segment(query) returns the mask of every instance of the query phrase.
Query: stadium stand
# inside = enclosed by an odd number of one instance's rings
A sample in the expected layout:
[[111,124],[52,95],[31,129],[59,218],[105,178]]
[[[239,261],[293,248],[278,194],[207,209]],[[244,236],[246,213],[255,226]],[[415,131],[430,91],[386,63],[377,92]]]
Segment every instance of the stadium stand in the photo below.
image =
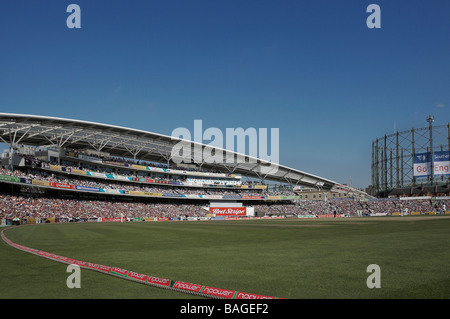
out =
[[[222,218],[245,217],[333,217],[373,215],[445,214],[448,210],[450,198],[426,196],[406,198],[402,197],[379,199],[368,196],[365,192],[312,175],[282,166],[276,173],[258,174],[253,168],[267,163],[259,162],[255,165],[235,164],[233,171],[220,165],[174,165],[167,156],[172,142],[166,137],[152,133],[94,123],[45,117],[12,115],[0,113],[0,133],[10,145],[9,151],[3,154],[0,170],[0,218],[3,224],[10,224],[18,219],[23,223],[109,221],[206,219],[219,217],[211,208],[230,208],[229,215],[223,213]],[[137,149],[130,147],[131,141],[137,141],[150,147],[144,151],[144,146]],[[71,147],[53,142],[48,146],[48,141],[65,141]],[[266,180],[281,183],[273,188]],[[93,148],[99,142],[95,138],[101,138],[101,147]],[[15,136],[21,136],[18,140],[29,144],[19,144]],[[245,208],[242,215],[237,208]],[[151,147],[163,147],[156,151]]]

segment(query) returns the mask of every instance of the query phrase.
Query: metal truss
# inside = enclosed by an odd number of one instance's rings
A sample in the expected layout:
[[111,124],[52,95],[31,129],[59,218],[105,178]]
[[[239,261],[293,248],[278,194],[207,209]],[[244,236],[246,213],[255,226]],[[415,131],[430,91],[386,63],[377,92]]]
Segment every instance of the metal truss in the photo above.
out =
[[450,122],[446,125],[432,126],[431,124],[427,127],[398,132],[384,136],[373,141],[372,146],[372,154],[371,175],[372,181],[371,185],[375,194],[386,193],[396,188],[412,187],[420,185],[437,183],[444,184],[449,182],[449,178],[442,176],[432,180],[432,177],[414,177],[414,154],[450,150]]

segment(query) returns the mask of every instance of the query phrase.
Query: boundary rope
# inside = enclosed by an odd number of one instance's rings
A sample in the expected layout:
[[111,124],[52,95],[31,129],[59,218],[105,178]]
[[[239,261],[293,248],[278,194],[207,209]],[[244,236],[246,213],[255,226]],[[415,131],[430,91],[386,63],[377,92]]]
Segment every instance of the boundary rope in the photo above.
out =
[[130,270],[122,269],[117,267],[98,264],[88,262],[74,259],[58,255],[48,252],[32,248],[15,243],[8,239],[4,233],[7,230],[13,229],[25,225],[6,227],[1,232],[1,236],[4,242],[13,248],[58,262],[69,265],[76,265],[84,269],[91,270],[131,281],[159,288],[215,299],[281,299],[276,297],[262,295],[231,290],[219,288],[162,278],[157,277],[145,274],[141,274]]

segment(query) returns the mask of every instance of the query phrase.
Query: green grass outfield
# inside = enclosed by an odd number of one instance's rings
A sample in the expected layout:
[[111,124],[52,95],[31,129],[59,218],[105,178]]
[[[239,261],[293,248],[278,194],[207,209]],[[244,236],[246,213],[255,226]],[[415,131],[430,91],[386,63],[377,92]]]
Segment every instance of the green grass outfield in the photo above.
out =
[[[450,219],[436,216],[417,217],[377,217],[303,220],[299,219],[178,222],[84,223],[29,225],[6,231],[6,236],[16,243],[75,259],[118,267],[153,276],[251,293],[294,299],[339,298],[353,299],[368,298],[401,299],[419,298],[450,299]],[[67,276],[66,265],[14,249],[1,240],[0,247],[0,298],[81,298],[88,299],[119,298],[182,299],[199,297],[144,285],[85,269],[81,269],[81,289],[69,289],[66,285]],[[381,270],[381,288],[369,289],[366,284],[369,264],[378,264]]]

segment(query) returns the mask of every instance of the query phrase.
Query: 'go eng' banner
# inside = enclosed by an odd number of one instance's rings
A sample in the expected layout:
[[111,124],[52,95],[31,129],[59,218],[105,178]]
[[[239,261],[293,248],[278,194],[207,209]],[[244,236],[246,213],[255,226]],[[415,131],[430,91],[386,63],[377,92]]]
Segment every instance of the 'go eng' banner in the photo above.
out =
[[438,152],[434,152],[433,157],[433,168],[431,168],[431,156],[430,152],[414,154],[414,160],[413,164],[414,168],[414,177],[425,177],[431,175],[431,170],[433,169],[434,176],[446,176],[450,175],[450,151],[440,151]]

